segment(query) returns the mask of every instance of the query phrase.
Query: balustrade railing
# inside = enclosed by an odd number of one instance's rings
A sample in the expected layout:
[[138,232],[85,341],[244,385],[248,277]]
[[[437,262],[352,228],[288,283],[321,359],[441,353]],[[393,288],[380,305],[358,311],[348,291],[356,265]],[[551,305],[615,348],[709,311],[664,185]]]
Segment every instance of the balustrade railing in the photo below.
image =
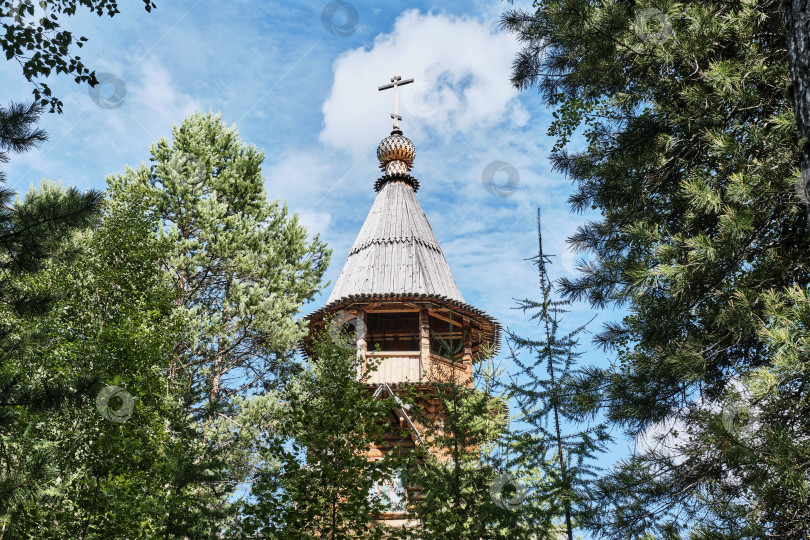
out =
[[419,351],[366,351],[366,364],[376,363],[377,367],[375,371],[371,372],[367,380],[368,384],[379,384],[385,382],[391,384],[425,382],[451,382],[464,385],[469,382],[469,375],[466,364],[456,362],[432,353],[428,355],[427,363],[423,361]]
[[384,382],[390,383],[419,382],[423,379],[424,371],[419,351],[368,351],[366,355],[366,363],[376,363],[377,367],[370,375],[368,382],[372,384],[378,384]]

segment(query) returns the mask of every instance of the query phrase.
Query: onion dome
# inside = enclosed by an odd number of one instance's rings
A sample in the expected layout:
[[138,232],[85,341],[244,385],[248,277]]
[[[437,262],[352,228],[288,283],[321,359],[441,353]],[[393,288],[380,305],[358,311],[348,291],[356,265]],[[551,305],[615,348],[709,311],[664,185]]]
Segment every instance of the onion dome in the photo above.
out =
[[377,156],[380,163],[380,167],[384,172],[385,176],[392,176],[407,175],[413,165],[415,154],[415,148],[412,142],[407,138],[402,135],[402,131],[398,129],[394,129],[389,136],[382,140],[379,145],[377,151]]

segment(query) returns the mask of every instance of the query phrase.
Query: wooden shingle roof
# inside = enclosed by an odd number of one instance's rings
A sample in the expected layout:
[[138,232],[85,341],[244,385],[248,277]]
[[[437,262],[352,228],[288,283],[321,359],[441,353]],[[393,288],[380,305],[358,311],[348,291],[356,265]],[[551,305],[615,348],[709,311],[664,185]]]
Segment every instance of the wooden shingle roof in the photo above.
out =
[[442,298],[460,303],[464,301],[433,231],[417,199],[413,188],[408,182],[391,179],[383,184],[369,213],[327,302],[327,306],[351,297],[364,296],[422,296]]

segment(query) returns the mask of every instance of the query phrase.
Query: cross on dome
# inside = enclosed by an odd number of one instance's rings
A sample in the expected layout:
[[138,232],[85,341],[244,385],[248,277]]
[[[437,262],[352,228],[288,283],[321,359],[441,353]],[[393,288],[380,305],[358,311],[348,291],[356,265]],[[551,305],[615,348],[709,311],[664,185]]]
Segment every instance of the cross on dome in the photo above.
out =
[[407,84],[413,83],[414,79],[413,78],[402,80],[401,76],[397,75],[391,78],[391,83],[378,87],[378,91],[381,91],[393,88],[394,90],[394,113],[390,116],[394,121],[393,130],[400,130],[399,121],[403,119],[398,113],[398,87]]

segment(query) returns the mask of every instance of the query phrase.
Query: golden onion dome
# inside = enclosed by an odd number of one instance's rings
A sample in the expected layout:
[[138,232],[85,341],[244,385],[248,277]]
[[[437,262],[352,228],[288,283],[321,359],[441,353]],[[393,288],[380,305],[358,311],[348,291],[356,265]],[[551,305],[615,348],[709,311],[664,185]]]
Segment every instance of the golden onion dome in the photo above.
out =
[[380,142],[377,151],[377,156],[380,163],[380,168],[386,171],[405,173],[410,170],[413,164],[415,155],[415,148],[412,142],[407,138],[403,136],[401,131],[395,129],[391,134]]

